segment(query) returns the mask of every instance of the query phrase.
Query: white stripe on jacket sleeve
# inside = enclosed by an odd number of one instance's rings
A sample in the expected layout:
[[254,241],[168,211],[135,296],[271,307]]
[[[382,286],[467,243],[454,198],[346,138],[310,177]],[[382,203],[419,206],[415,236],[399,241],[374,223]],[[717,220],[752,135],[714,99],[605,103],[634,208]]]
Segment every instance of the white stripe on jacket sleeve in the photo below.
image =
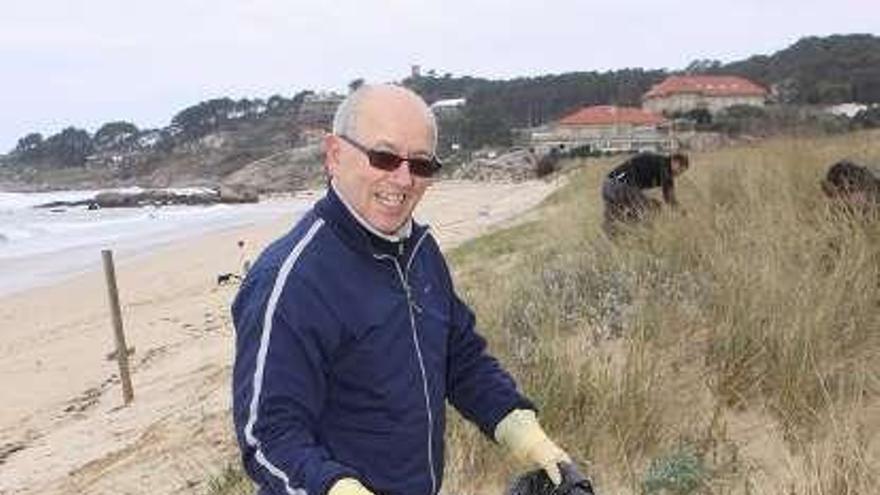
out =
[[244,431],[247,444],[256,449],[255,459],[274,476],[280,479],[284,484],[286,491],[289,495],[306,495],[307,493],[303,488],[291,488],[289,477],[280,469],[269,461],[261,449],[261,442],[253,435],[253,429],[258,417],[258,407],[262,388],[265,363],[272,331],[274,313],[287,279],[300,255],[324,223],[323,219],[318,218],[310,227],[304,236],[296,245],[284,261],[276,277],[265,311],[256,366],[253,379],[253,392],[250,404],[248,421]]

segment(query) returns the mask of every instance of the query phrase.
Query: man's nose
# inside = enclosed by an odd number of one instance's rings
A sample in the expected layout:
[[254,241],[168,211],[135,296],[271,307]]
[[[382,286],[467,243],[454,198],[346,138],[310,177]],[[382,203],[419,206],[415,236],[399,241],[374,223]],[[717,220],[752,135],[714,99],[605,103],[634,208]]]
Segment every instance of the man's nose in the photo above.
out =
[[409,160],[403,160],[398,167],[391,172],[390,177],[394,183],[403,186],[411,186],[414,182],[414,178],[411,172]]

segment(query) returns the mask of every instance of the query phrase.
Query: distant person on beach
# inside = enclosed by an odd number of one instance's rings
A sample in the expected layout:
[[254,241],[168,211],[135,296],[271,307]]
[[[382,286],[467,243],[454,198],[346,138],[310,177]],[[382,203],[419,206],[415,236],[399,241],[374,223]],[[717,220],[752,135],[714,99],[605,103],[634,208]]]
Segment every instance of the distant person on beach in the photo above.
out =
[[239,259],[240,275],[242,278],[245,277],[249,270],[252,262],[246,248],[246,244],[244,240],[240,240],[236,243],[239,249]]
[[667,155],[645,152],[631,157],[611,171],[604,180],[601,191],[604,204],[604,220],[603,227],[606,233],[613,234],[619,224],[634,224],[642,221],[661,207],[660,203],[644,194],[643,190],[661,187],[663,198],[667,205],[674,207],[678,205],[675,195],[675,178],[688,169],[689,161],[687,155],[680,153]]
[[[270,245],[253,264],[232,306],[236,335],[236,355],[233,377],[234,421],[246,472],[260,487],[260,494],[401,495],[435,495],[441,488],[444,463],[445,404],[447,400],[490,438],[508,447],[516,456],[543,469],[557,485],[573,470],[569,456],[543,432],[531,402],[518,391],[513,379],[486,350],[486,341],[476,332],[474,315],[456,294],[444,257],[429,230],[412,219],[412,212],[441,166],[436,157],[437,129],[433,113],[418,95],[400,86],[366,84],[350,94],[337,110],[332,132],[325,140],[325,166],[331,179],[328,190],[287,234]],[[567,494],[591,494],[580,484],[578,490],[563,482]]]

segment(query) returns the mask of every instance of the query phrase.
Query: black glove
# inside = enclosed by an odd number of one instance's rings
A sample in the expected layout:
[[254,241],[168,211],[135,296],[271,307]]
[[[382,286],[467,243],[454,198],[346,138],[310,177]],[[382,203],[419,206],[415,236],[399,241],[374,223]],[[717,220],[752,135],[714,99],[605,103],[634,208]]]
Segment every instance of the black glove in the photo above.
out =
[[556,495],[595,495],[591,482],[585,475],[581,473],[573,463],[560,463],[559,465],[562,476],[562,481],[556,491]]
[[564,463],[559,463],[562,480],[559,486],[555,486],[543,469],[531,471],[517,478],[508,491],[508,495],[595,495],[591,482],[581,473],[573,463]]

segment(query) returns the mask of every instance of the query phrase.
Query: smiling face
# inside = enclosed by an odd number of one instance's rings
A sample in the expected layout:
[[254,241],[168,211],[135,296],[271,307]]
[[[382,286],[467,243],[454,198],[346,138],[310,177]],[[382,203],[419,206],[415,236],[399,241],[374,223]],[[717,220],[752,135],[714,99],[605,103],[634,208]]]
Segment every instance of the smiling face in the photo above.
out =
[[[365,221],[378,231],[392,235],[408,220],[432,179],[412,175],[407,161],[391,172],[371,167],[367,154],[333,134],[326,138],[326,166],[337,190]],[[430,111],[420,98],[406,89],[390,86],[378,86],[367,89],[355,109],[355,128],[347,132],[349,136],[369,149],[390,152],[402,157],[417,158],[431,158],[434,150],[434,130],[428,117]]]

